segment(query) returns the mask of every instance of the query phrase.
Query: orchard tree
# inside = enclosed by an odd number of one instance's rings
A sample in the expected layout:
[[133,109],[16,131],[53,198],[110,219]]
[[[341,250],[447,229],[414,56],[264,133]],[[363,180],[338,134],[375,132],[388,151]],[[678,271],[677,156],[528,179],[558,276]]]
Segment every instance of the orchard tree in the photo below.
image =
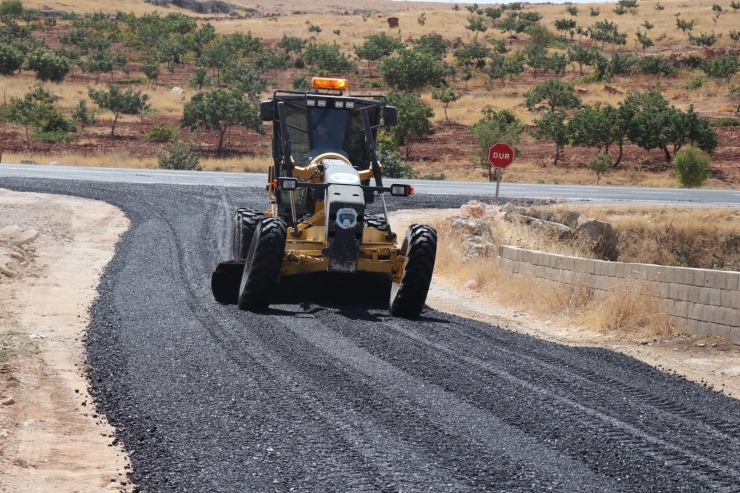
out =
[[464,46],[453,53],[454,58],[459,65],[468,68],[473,68],[481,69],[485,67],[487,58],[491,56],[491,49],[485,45],[475,40],[473,43]]
[[97,90],[93,88],[88,88],[88,94],[91,100],[95,103],[102,109],[109,110],[114,114],[114,118],[111,130],[111,136],[114,136],[115,127],[118,119],[121,114],[134,115],[141,115],[149,106],[150,97],[140,91],[135,91],[130,88],[123,92],[117,84],[108,84],[108,90]]
[[365,43],[359,47],[355,45],[355,53],[359,59],[367,62],[370,75],[372,75],[371,63],[377,64],[383,59],[391,55],[398,50],[404,48],[404,44],[398,39],[391,37],[384,33],[377,35],[370,35],[365,37]]
[[11,97],[7,110],[7,118],[9,122],[16,123],[24,126],[27,146],[27,151],[31,150],[29,128],[34,127],[37,133],[44,132],[61,132],[65,133],[77,131],[73,121],[65,117],[54,105],[55,99],[54,95],[39,84],[21,98]]
[[601,55],[601,50],[597,47],[585,47],[579,44],[568,48],[568,58],[569,62],[578,64],[580,75],[583,75],[583,66],[593,66],[595,62]]
[[602,43],[602,47],[607,44],[624,45],[626,44],[627,34],[622,34],[618,32],[617,26],[614,22],[603,20],[605,21],[599,21],[589,28],[590,35],[593,40]]
[[493,55],[489,61],[487,66],[484,71],[488,75],[492,82],[496,79],[500,79],[502,83],[502,86],[505,86],[505,79],[508,77],[512,77],[521,73],[524,67],[524,61],[521,55],[516,55],[522,53],[521,50],[508,58],[503,55]]
[[524,50],[526,63],[529,67],[533,69],[533,73],[535,80],[537,77],[537,70],[548,70],[548,60],[546,50],[538,44],[529,43]]
[[557,113],[547,113],[540,119],[532,121],[539,128],[531,133],[536,139],[552,141],[556,147],[556,152],[553,165],[556,165],[560,157],[560,150],[564,148],[569,142],[569,137],[565,120],[565,115]]
[[282,40],[278,43],[278,47],[282,49],[289,58],[291,62],[294,60],[294,55],[297,59],[300,57],[307,44],[305,40],[299,37],[289,37],[284,33]]
[[639,28],[638,29],[635,34],[637,42],[640,44],[643,49],[649,48],[650,47],[654,45],[653,41],[645,34],[642,33]]
[[215,28],[212,24],[206,23],[200,27],[200,29],[189,32],[184,38],[187,48],[195,53],[196,58],[200,58],[205,50],[212,42],[216,40],[217,36]]
[[735,55],[725,55],[714,59],[703,59],[701,66],[702,70],[707,74],[707,76],[718,80],[723,79],[728,83],[737,72],[740,67],[740,63]]
[[410,50],[406,49],[400,51],[397,55],[385,59],[380,65],[380,73],[387,84],[401,91],[417,91],[429,86],[438,87],[442,84],[448,71],[446,66],[427,53],[416,49]]
[[561,32],[561,35],[564,39],[567,33],[567,32],[575,29],[577,25],[576,21],[573,19],[567,19],[559,19],[554,22],[555,27],[557,31]]
[[236,57],[237,51],[234,45],[225,39],[220,39],[204,51],[198,61],[198,65],[211,70],[216,79],[217,86],[221,84],[221,72],[223,68],[228,66],[232,60]]
[[220,156],[224,148],[224,138],[227,130],[233,126],[241,125],[254,130],[261,134],[265,133],[259,114],[259,104],[247,101],[240,92],[217,89],[209,92],[200,92],[193,96],[190,101],[185,104],[183,116],[180,122],[182,128],[189,127],[192,133],[198,129],[215,130],[219,132],[219,141],[217,151]]
[[566,12],[570,14],[571,16],[576,17],[578,14],[578,7],[575,5],[571,5],[566,5]]
[[[249,63],[243,62],[238,62],[228,67],[224,77],[227,82],[237,91],[247,95],[248,99],[258,99],[266,86],[266,81],[262,79]],[[284,54],[278,53],[282,58]],[[194,81],[197,85],[200,81]]]
[[558,79],[550,79],[537,85],[529,91],[524,93],[525,101],[525,106],[530,110],[543,101],[549,106],[551,111],[572,109],[577,107],[582,103],[575,92],[575,87],[571,84],[566,84]]
[[313,66],[318,70],[323,70],[335,74],[343,74],[356,73],[358,70],[357,63],[349,59],[346,54],[342,53],[339,46],[336,41],[331,44],[325,43],[309,44],[304,52],[303,59],[307,65]]
[[388,131],[395,146],[403,146],[405,151],[405,159],[409,159],[413,145],[425,136],[434,134],[434,129],[430,120],[434,115],[433,109],[422,102],[418,94],[413,92],[393,92],[388,95],[387,100],[388,104],[396,107],[398,112],[398,124],[390,128]]
[[717,38],[714,32],[710,33],[705,33],[701,32],[698,36],[693,36],[690,32],[688,35],[689,41],[691,45],[698,46],[704,46],[708,47],[712,46],[717,42]]
[[72,67],[70,60],[64,57],[60,56],[52,50],[37,49],[29,54],[25,64],[26,68],[36,72],[36,78],[42,81],[50,81],[56,83],[61,83],[70,71]]
[[683,20],[679,17],[677,17],[676,20],[677,25],[677,29],[681,29],[684,34],[693,30],[694,22],[694,20],[689,21],[685,21]]
[[438,91],[432,91],[432,98],[441,102],[444,106],[445,118],[448,123],[449,119],[447,113],[447,109],[450,103],[458,101],[462,96],[462,92],[456,92],[456,87],[451,84],[446,84]]
[[623,146],[627,142],[630,122],[627,114],[623,111],[610,105],[603,105],[596,103],[576,112],[567,124],[571,145],[583,147],[603,149],[605,153],[609,154],[611,145],[618,145],[619,153],[613,166],[618,166],[621,161],[623,153]]
[[469,129],[471,133],[478,143],[478,147],[473,157],[474,162],[482,168],[488,170],[489,174],[489,181],[493,181],[493,168],[488,160],[488,155],[490,147],[499,142],[511,145],[514,149],[516,154],[520,151],[515,147],[520,141],[522,132],[526,126],[509,110],[504,110],[496,111],[489,107],[482,110],[483,117]]
[[414,42],[414,51],[426,53],[436,60],[441,61],[446,57],[448,51],[449,45],[442,37],[441,35],[435,34],[429,34],[420,37],[419,39]]
[[0,44],[0,75],[10,75],[16,71],[20,70],[24,61],[24,54],[14,46],[11,44]]
[[656,77],[656,86],[660,87],[660,76],[670,76],[675,74],[677,70],[664,55],[660,55],[642,57],[639,63],[639,68],[640,72],[647,75],[651,75]]
[[141,66],[141,70],[145,75],[147,79],[147,84],[148,86],[152,81],[156,87],[158,78],[161,73],[160,64],[158,57],[154,56],[143,59]]

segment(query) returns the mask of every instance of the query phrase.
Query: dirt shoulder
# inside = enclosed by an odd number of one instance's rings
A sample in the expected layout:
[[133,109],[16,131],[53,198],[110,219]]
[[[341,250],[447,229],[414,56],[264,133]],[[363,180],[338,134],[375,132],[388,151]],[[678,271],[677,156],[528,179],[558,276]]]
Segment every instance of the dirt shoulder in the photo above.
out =
[[114,444],[114,430],[102,416],[97,415],[87,389],[84,358],[84,340],[89,315],[88,310],[94,298],[101,273],[113,255],[116,242],[130,223],[119,209],[101,202],[61,196],[11,192],[0,188],[0,268],[0,332],[0,483],[0,492],[72,491],[85,492],[130,489],[126,479],[127,457],[120,447]]
[[[509,306],[505,306],[473,290],[464,289],[463,282],[455,278],[436,273],[426,303],[437,310],[497,325],[504,328],[566,345],[604,347],[633,357],[664,371],[678,374],[689,380],[714,388],[736,398],[740,398],[740,347],[720,337],[675,335],[668,338],[646,340],[632,338],[628,335],[606,334],[596,329],[579,326],[568,320],[555,318],[544,319]],[[411,210],[394,212],[391,216],[391,223],[397,233],[404,234],[409,224],[417,223],[432,223],[456,213],[458,209],[443,210]]]

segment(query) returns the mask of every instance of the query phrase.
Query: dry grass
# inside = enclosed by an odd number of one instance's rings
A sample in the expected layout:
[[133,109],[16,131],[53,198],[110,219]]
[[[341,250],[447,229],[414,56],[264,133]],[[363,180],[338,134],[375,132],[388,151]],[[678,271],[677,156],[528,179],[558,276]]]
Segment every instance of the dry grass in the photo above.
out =
[[[66,154],[51,156],[44,154],[37,154],[33,153],[4,153],[1,160],[6,163],[19,163],[23,161],[31,161],[40,165],[52,164],[63,165],[93,167],[106,167],[144,169],[158,169],[158,162],[156,157],[144,158],[133,158],[126,152],[112,152],[94,155]],[[204,171],[249,172],[266,172],[268,167],[273,161],[268,157],[258,157],[241,156],[236,158],[223,159],[213,158],[201,158],[200,163]]]
[[[577,281],[572,284],[559,284],[513,274],[498,268],[495,257],[472,260],[463,260],[460,250],[461,239],[451,232],[448,219],[434,225],[440,235],[435,271],[460,285],[470,280],[476,281],[477,291],[503,305],[530,313],[542,318],[555,319],[564,323],[578,325],[594,332],[604,332],[618,338],[637,339],[664,337],[684,332],[684,328],[672,322],[661,300],[653,297],[646,286],[641,284],[616,285],[607,293],[597,294]],[[495,236],[498,244],[519,244],[508,240],[522,239],[523,231],[509,231],[509,236]],[[501,233],[502,229],[494,228],[494,236]],[[559,253],[568,254],[573,252],[565,249]],[[542,245],[537,238],[533,245]]]

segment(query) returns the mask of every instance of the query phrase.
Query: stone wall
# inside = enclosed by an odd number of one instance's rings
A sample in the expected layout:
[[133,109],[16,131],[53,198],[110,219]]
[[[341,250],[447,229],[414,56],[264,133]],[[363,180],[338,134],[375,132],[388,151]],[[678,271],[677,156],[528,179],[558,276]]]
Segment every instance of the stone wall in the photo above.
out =
[[735,272],[602,261],[546,253],[508,246],[499,246],[498,266],[509,272],[555,283],[578,284],[603,292],[608,290],[618,282],[643,282],[652,294],[665,301],[667,313],[676,321],[686,326],[692,334],[702,335],[707,334],[717,335],[728,339],[736,344],[740,344],[740,272]]

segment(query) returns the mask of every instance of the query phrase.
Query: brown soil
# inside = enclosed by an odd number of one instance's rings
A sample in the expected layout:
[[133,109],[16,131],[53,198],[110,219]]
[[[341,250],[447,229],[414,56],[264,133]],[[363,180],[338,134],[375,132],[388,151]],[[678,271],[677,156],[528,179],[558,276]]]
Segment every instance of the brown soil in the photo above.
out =
[[34,241],[17,247],[17,236],[0,233],[0,262],[6,272],[0,274],[0,457],[0,492],[19,492],[131,490],[126,480],[127,458],[122,449],[115,444],[114,430],[103,417],[96,414],[93,402],[87,391],[83,344],[84,336],[89,319],[88,309],[94,298],[101,273],[113,254],[115,242],[128,227],[128,221],[120,210],[105,203],[75,198],[0,190],[0,230],[9,225],[17,225],[23,230],[34,229],[40,234]]

